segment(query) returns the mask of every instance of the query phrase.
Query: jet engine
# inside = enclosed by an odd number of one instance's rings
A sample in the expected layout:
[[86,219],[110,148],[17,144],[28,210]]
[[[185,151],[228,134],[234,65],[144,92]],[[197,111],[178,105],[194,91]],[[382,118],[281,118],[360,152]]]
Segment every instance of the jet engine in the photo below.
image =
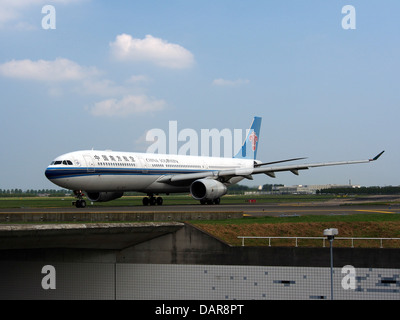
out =
[[95,202],[105,202],[117,199],[123,196],[123,192],[86,192],[86,194],[89,200]]
[[195,181],[191,184],[190,189],[191,194],[194,199],[202,201],[209,200],[214,200],[219,198],[227,193],[227,187],[220,182],[212,179],[200,179]]

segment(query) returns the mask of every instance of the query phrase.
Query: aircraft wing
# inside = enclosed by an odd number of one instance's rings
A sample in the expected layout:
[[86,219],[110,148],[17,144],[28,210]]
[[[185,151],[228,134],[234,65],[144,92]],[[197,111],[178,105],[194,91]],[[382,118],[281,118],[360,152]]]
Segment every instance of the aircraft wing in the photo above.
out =
[[[162,177],[157,181],[172,184],[182,184],[182,185],[190,183],[198,179],[209,178],[219,180],[222,182],[229,182],[229,179],[236,177],[242,177],[252,180],[252,175],[263,173],[271,177],[275,177],[275,172],[289,171],[297,175],[300,170],[306,170],[310,168],[318,167],[342,165],[368,163],[376,160],[385,152],[383,151],[373,158],[365,160],[345,161],[336,162],[316,163],[295,165],[283,166],[267,166],[263,167],[264,164],[257,165],[253,168],[241,168],[225,170],[218,170],[186,174],[168,175]],[[289,160],[275,161],[272,163],[285,162]],[[300,159],[296,158],[295,160]]]

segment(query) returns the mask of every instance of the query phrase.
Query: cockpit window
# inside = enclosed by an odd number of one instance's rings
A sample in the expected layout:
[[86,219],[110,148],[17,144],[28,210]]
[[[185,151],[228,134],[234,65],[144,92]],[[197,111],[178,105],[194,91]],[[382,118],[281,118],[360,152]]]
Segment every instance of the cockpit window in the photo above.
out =
[[73,165],[72,161],[68,160],[58,160],[57,161],[53,161],[52,160],[51,165]]

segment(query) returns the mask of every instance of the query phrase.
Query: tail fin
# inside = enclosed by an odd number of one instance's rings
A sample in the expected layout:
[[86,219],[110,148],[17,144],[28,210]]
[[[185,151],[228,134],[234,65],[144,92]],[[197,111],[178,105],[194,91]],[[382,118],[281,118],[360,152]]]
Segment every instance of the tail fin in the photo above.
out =
[[254,117],[253,121],[247,136],[241,148],[238,153],[233,157],[235,158],[250,159],[256,159],[257,150],[259,139],[259,138],[261,123],[262,118],[260,117]]

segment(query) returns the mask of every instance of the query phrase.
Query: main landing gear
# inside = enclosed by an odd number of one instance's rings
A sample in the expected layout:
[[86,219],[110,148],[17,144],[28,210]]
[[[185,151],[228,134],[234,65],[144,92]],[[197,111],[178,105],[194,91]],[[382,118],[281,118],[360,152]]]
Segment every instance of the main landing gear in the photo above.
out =
[[200,200],[200,204],[205,205],[205,204],[212,205],[212,204],[219,205],[220,203],[220,198],[217,198],[213,200]]
[[85,208],[86,206],[86,202],[83,198],[84,195],[81,190],[75,190],[73,192],[75,196],[78,200],[72,202],[72,205],[75,205],[77,209],[78,208]]
[[142,201],[142,202],[144,206],[151,205],[160,205],[160,207],[163,203],[163,198],[161,197],[154,197],[153,194],[149,194],[148,197],[144,197]]

